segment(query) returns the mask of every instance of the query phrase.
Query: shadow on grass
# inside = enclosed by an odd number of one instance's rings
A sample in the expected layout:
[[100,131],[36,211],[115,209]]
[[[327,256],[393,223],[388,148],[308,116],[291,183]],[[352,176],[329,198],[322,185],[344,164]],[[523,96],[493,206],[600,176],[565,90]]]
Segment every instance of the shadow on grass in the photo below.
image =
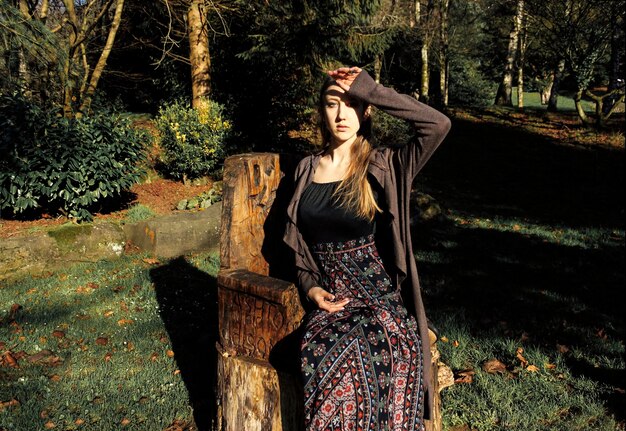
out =
[[150,277],[154,283],[161,317],[170,338],[178,367],[188,392],[190,405],[193,409],[194,421],[199,431],[211,430],[216,417],[217,352],[215,345],[218,339],[217,302],[217,282],[216,278],[196,268],[181,257],[150,271]]
[[[623,236],[607,237],[607,232],[624,230],[624,150],[565,146],[536,134],[487,123],[480,124],[454,119],[452,132],[428,165],[416,188],[431,194],[457,217],[482,220],[482,225],[456,223],[452,220],[418,224],[412,234],[429,317],[436,325],[448,315],[460,316],[455,324],[469,329],[477,340],[497,336],[538,346],[549,355],[557,356],[559,345],[587,353],[581,357],[568,352],[564,357],[573,375],[583,375],[611,388],[605,395],[606,405],[618,420],[624,420],[624,371],[602,363],[604,359],[613,364],[622,362],[614,344],[603,340],[624,340],[624,330],[622,290],[625,281]],[[557,230],[573,231],[581,240],[568,243],[550,235]],[[543,235],[511,229],[515,223],[539,228]]]

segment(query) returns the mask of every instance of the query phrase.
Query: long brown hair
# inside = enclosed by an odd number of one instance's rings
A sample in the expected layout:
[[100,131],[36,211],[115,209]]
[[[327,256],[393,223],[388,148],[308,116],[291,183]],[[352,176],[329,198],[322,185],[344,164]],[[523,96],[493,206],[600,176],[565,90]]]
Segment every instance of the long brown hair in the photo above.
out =
[[[367,177],[370,155],[373,149],[371,141],[372,132],[371,115],[363,115],[357,137],[351,148],[350,163],[347,172],[334,193],[335,198],[343,207],[352,211],[358,216],[372,221],[377,213],[382,211],[377,204],[370,184]],[[319,117],[319,126],[322,138],[322,145],[326,148],[330,147],[331,135],[326,123],[324,112],[326,90],[337,82],[328,77],[320,90],[318,109]],[[367,112],[369,105],[363,101],[363,113]]]

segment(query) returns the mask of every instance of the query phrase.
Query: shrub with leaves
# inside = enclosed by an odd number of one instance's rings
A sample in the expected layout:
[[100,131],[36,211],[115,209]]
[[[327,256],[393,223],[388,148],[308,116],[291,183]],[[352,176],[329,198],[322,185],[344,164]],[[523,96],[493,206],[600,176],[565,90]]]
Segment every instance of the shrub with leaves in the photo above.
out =
[[232,128],[231,122],[225,118],[223,107],[215,101],[207,100],[200,108],[194,109],[184,102],[180,101],[161,107],[156,122],[160,135],[161,159],[160,168],[165,174],[184,181],[195,178],[216,173],[222,162],[225,154],[225,141],[230,135]]
[[3,132],[0,138],[0,210],[15,214],[36,208],[54,213],[62,213],[79,220],[91,220],[90,208],[105,199],[117,197],[140,179],[141,173],[140,163],[145,159],[146,134],[130,127],[130,123],[118,115],[107,113],[76,119],[67,119],[45,111],[18,95],[2,95],[0,99],[0,128]]

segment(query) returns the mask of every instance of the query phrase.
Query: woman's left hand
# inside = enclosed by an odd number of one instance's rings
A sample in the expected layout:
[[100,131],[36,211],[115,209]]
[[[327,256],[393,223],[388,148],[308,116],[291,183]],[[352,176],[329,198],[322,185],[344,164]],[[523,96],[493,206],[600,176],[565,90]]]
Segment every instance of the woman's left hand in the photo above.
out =
[[342,67],[328,72],[329,76],[334,79],[338,86],[342,88],[344,91],[348,91],[354,81],[358,76],[362,70],[361,68],[357,67]]

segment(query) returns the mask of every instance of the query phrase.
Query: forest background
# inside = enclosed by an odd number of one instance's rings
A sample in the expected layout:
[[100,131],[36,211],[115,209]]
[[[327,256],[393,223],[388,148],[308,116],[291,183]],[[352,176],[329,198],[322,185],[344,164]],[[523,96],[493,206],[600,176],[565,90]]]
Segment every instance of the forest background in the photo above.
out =
[[[193,0],[0,0],[0,237],[12,234],[15,223],[85,222],[121,210],[136,220],[154,215],[148,207],[133,204],[133,195],[157,185],[193,187],[195,208],[215,201],[224,157],[253,150],[305,154],[318,142],[315,100],[326,70],[342,65],[360,65],[380,82],[447,112],[454,124],[450,135],[417,181],[415,210],[424,209],[415,247],[430,317],[441,331],[441,355],[454,372],[455,385],[442,391],[445,430],[624,430],[624,325],[619,294],[624,282],[624,20],[626,0],[377,0],[351,1]],[[206,384],[216,325],[214,286],[218,263],[215,256],[196,256],[165,262],[131,254],[117,263],[105,262],[0,284],[0,429],[211,429],[215,395]],[[375,134],[379,144],[393,144],[411,137],[406,124],[375,112]],[[163,188],[150,203],[164,201]]]

